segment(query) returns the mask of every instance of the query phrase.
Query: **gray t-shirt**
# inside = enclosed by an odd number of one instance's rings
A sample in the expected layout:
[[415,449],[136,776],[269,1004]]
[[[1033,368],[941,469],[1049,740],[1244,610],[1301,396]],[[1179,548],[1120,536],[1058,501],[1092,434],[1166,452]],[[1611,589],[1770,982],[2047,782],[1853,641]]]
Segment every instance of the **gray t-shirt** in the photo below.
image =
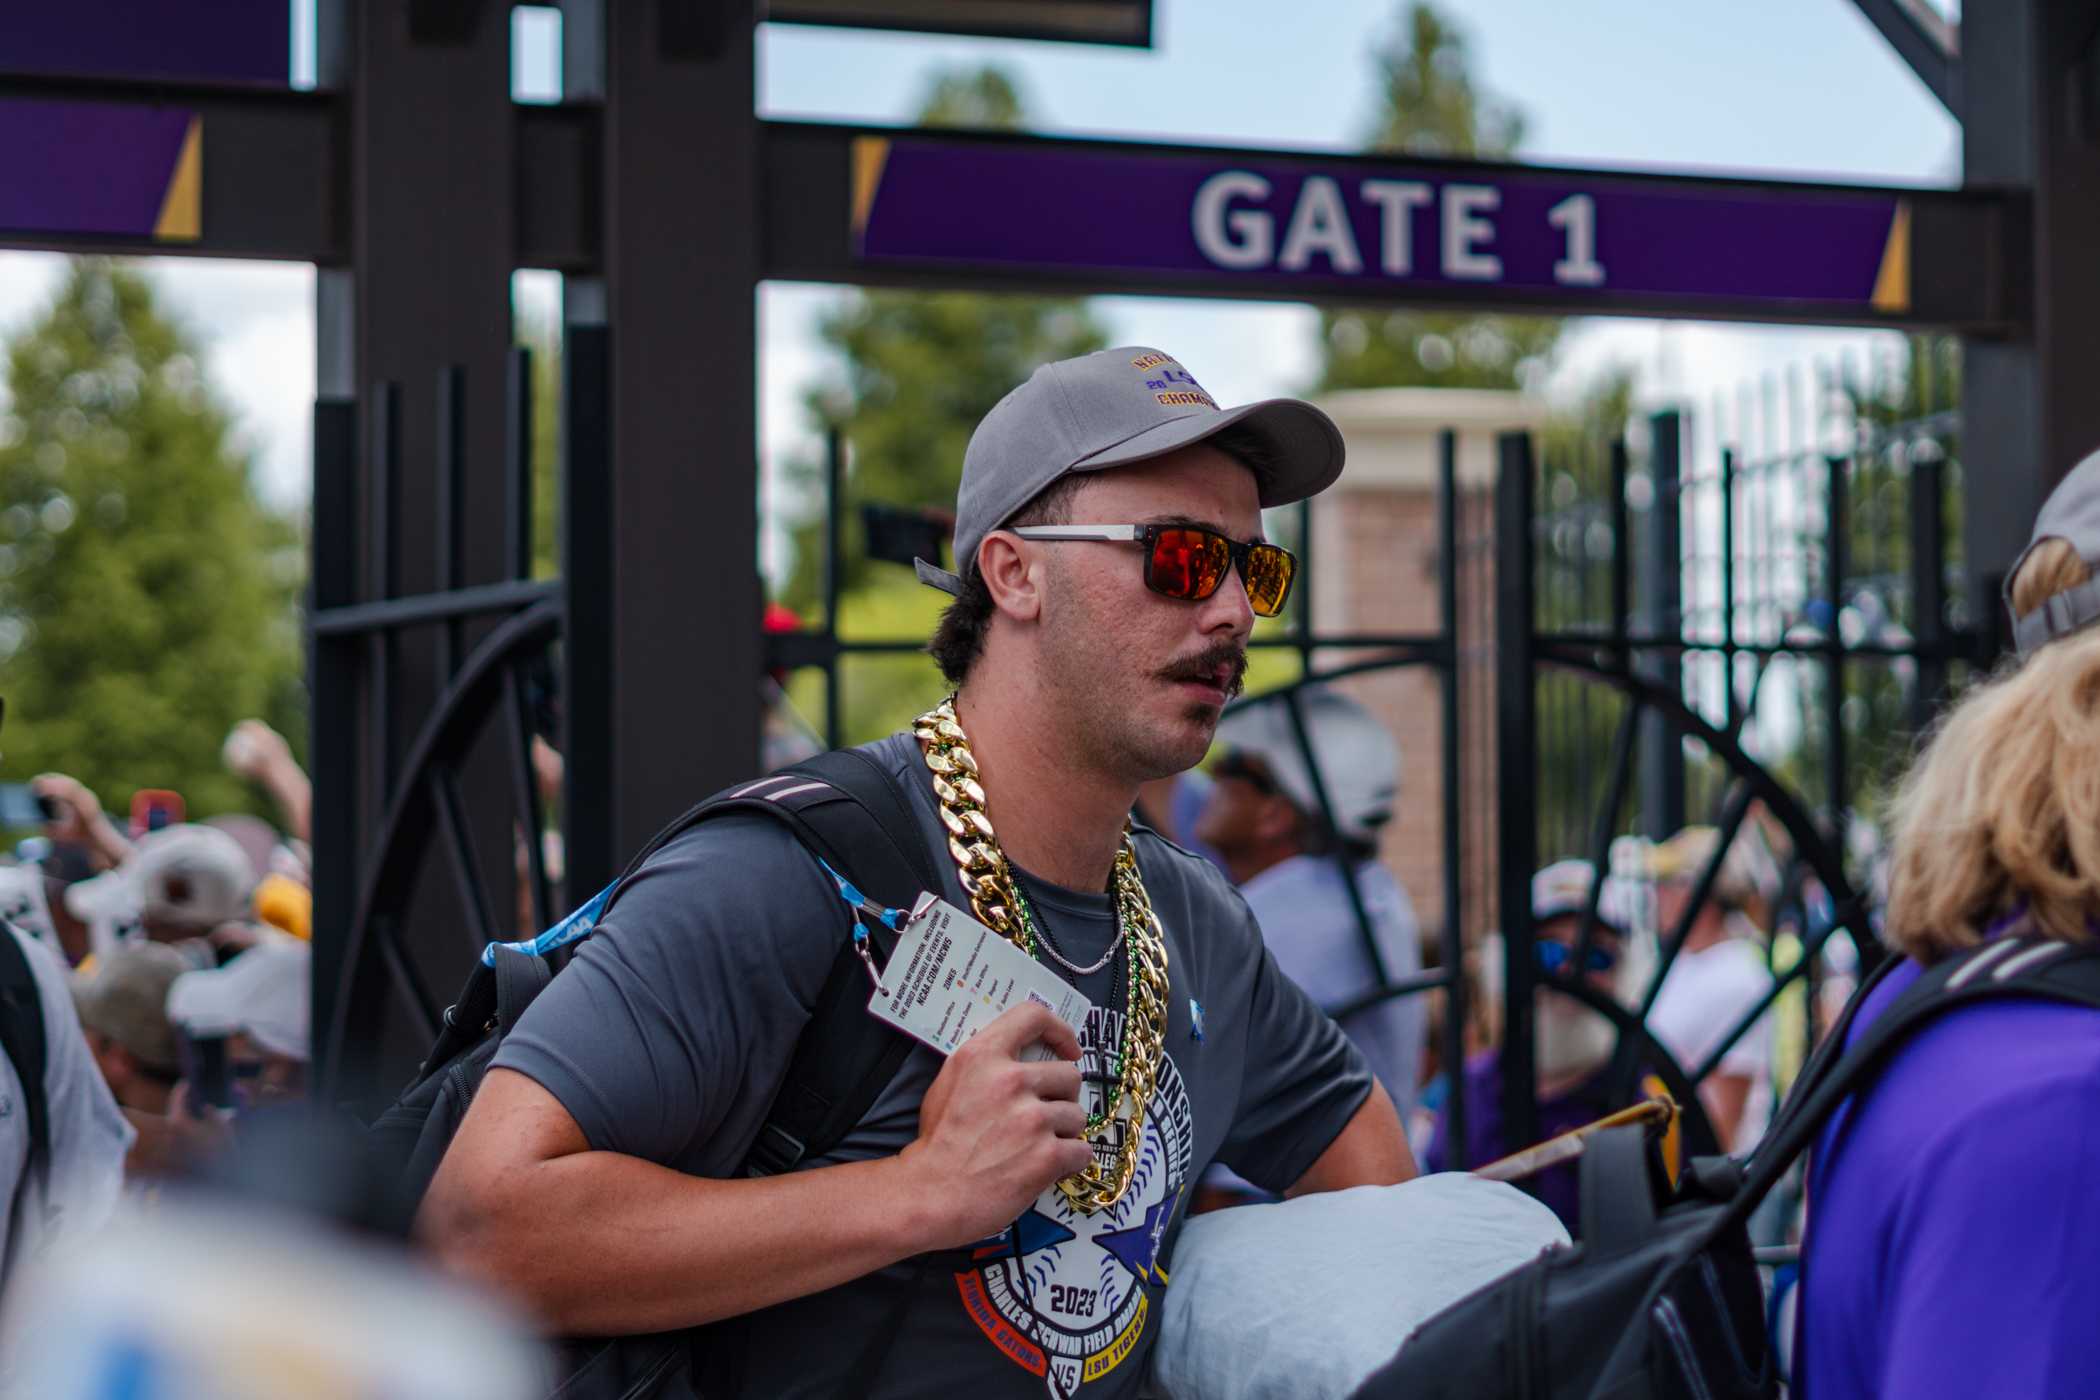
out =
[[[1073,1212],[1053,1186],[1011,1228],[971,1249],[929,1255],[739,1321],[742,1392],[752,1396],[915,1395],[951,1390],[976,1397],[1125,1396],[1138,1392],[1189,1189],[1214,1158],[1270,1190],[1290,1187],[1334,1140],[1368,1095],[1372,1077],[1360,1053],[1269,958],[1251,913],[1217,868],[1140,829],[1139,866],[1167,939],[1170,988],[1166,1050],[1132,1186],[1116,1206],[1090,1216]],[[685,834],[646,864],[569,967],[539,997],[494,1061],[536,1079],[566,1107],[592,1145],[715,1178],[736,1175],[782,1082],[796,1040],[850,925],[833,882],[781,826],[758,817],[723,817]],[[919,1046],[853,1132],[816,1166],[894,1154],[916,1137],[918,1106],[940,1065],[935,1052]],[[1068,891],[1023,875],[1037,917],[1070,962],[1090,965],[1116,936],[1107,895]],[[900,734],[866,748],[914,794],[914,813],[943,870],[943,897],[965,909],[915,741]],[[1088,1096],[1107,1082],[1101,1051],[1117,1041],[1121,957],[1093,976],[1071,979],[1095,1006],[1083,1038]]]

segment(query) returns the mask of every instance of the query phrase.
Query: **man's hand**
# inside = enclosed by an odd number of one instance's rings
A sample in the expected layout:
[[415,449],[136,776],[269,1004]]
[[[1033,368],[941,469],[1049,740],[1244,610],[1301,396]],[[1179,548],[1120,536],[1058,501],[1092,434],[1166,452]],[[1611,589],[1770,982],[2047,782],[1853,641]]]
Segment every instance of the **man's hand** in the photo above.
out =
[[283,770],[285,765],[294,763],[288,740],[260,719],[246,719],[234,726],[222,748],[222,759],[229,770],[236,775],[254,781],[266,781]]
[[[978,1241],[1009,1226],[1056,1180],[1085,1169],[1094,1156],[1083,1136],[1086,1115],[1079,1103],[1081,1050],[1073,1030],[1048,1009],[1032,1002],[1009,1009],[958,1048],[943,1066],[921,1103],[919,1136],[898,1159],[928,1212],[929,1234],[921,1248],[955,1248]],[[1038,1041],[1047,1045],[1058,1059],[1022,1063],[1019,1052]]]
[[47,826],[47,833],[58,843],[87,846],[106,866],[119,865],[131,855],[130,844],[108,819],[96,794],[77,779],[62,773],[45,773],[32,778],[30,786],[36,794],[55,803],[59,809]]

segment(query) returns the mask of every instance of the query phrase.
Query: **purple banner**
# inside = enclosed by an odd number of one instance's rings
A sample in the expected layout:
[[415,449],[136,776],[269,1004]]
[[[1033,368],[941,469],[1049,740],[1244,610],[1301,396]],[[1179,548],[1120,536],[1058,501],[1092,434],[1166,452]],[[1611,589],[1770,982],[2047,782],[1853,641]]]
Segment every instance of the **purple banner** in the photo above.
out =
[[76,102],[0,99],[0,149],[8,153],[0,169],[0,234],[106,236],[161,241],[190,241],[201,237],[202,122],[193,112],[179,109]]
[[0,72],[148,78],[286,85],[290,82],[291,0],[14,0],[0,29]]
[[1705,298],[1729,309],[1811,304],[1862,312],[1901,313],[1909,309],[1909,215],[1897,193],[1785,187],[1705,189],[1593,172],[1346,163],[1233,153],[1146,153],[1064,146],[859,137],[853,159],[855,244],[861,260],[1182,275],[1211,288],[1238,275],[1265,285],[1304,283],[1308,296],[1332,289],[1477,288],[1532,293],[1571,309]]

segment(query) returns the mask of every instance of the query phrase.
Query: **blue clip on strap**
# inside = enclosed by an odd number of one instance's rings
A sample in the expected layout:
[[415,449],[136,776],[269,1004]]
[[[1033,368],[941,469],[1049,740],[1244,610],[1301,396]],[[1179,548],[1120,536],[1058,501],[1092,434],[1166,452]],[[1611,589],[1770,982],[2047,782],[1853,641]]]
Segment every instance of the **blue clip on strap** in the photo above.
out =
[[870,898],[821,858],[817,857],[819,863],[834,882],[841,898],[849,907],[852,920],[852,934],[855,950],[866,968],[871,981],[879,985],[880,975],[871,956],[868,930],[863,916],[871,916],[895,932],[909,915],[904,910],[885,907]]
[[586,903],[534,938],[515,942],[492,943],[483,950],[482,959],[485,966],[495,966],[495,948],[504,947],[533,956],[541,956],[581,940],[592,933],[615,886],[617,882],[607,886]]
[[835,883],[841,897],[854,912],[857,924],[860,915],[865,914],[873,917],[893,931],[897,931],[908,916],[905,910],[885,907],[867,896],[820,857],[819,862]]

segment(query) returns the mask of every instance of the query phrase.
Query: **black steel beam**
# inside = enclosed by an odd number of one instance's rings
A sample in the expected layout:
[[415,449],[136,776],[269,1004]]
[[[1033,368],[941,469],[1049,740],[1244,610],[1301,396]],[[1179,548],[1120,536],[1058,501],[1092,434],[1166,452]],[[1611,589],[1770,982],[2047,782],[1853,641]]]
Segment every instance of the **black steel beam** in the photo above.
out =
[[[510,96],[510,28],[484,22],[451,43],[417,42],[397,7],[320,0],[320,81],[333,92],[322,153],[333,153],[333,183],[343,211],[341,260],[317,278],[317,379],[323,391],[394,386],[389,455],[369,453],[362,519],[317,520],[316,536],[341,529],[373,545],[357,601],[369,604],[479,585],[510,586],[504,471],[508,356],[512,343],[511,276],[517,262],[516,143],[522,123]],[[357,767],[371,775],[360,803],[368,817],[393,810],[410,748],[448,684],[445,625],[386,634],[389,679],[362,696],[379,721]],[[470,843],[482,870],[510,871],[513,853],[508,772],[499,745],[460,756]],[[426,903],[398,928],[404,950],[441,984],[457,975],[458,919],[449,911]],[[381,1048],[401,1048],[390,1027],[358,1024],[343,1051],[352,1076],[375,1069]],[[464,466],[452,515],[458,529],[449,546],[442,539],[445,455]],[[460,649],[472,649],[491,623],[479,619],[461,630]],[[213,180],[213,135],[208,120],[204,137],[205,187]],[[450,384],[450,420],[441,435],[440,383]],[[383,517],[374,518],[380,485],[392,486]],[[330,746],[358,744],[352,733],[321,736]],[[316,849],[319,863],[343,859],[344,853]]]
[[20,230],[0,230],[0,248],[265,258],[322,262],[338,261],[344,254],[343,226],[346,210],[335,126],[336,100],[325,94],[278,89],[247,89],[218,85],[54,77],[0,77],[0,98],[182,108],[198,114],[203,125],[202,240],[160,243],[148,238],[84,237]]
[[2003,609],[1996,592],[2003,574],[2026,543],[2035,515],[2052,486],[2100,442],[2100,291],[2100,260],[2092,256],[2093,230],[2100,227],[2100,140],[2078,119],[2094,22],[2091,0],[1995,0],[1965,7],[1963,37],[1966,90],[1963,159],[1969,184],[2019,192],[2022,214],[2006,228],[2004,249],[1993,264],[2007,280],[2008,309],[2031,324],[2029,335],[2014,343],[1972,338],[1964,344],[1962,379],[1962,528],[1971,612],[1986,640],[2003,637]]
[[[0,96],[134,106],[171,106],[197,112],[203,121],[202,237],[192,243],[0,229],[0,248],[149,255],[260,258],[339,265],[349,260],[351,228],[349,99],[338,93],[114,80],[0,77]],[[511,105],[506,145],[516,153],[508,165],[516,222],[506,257],[511,265],[567,271],[589,271],[597,260],[596,188],[600,116],[594,105]]]
[[[358,638],[309,637],[309,753],[314,796],[309,837],[314,851],[313,1026],[323,1028],[333,1025],[338,990],[346,979],[351,919],[359,883],[360,801],[357,746]],[[313,408],[313,511],[316,521],[353,521],[359,509],[358,414],[355,402],[322,397]],[[310,617],[353,603],[357,593],[358,542],[348,527],[314,530],[308,599]],[[324,1037],[318,1044],[323,1082],[333,1082],[337,1045]]]
[[1152,0],[769,0],[762,13],[770,21],[805,24],[1146,47],[1152,45]]
[[[733,24],[714,53],[667,52],[651,6],[607,3],[577,31],[601,34],[605,113],[599,206],[603,212],[602,279],[567,289],[572,327],[591,309],[605,329],[610,460],[600,482],[571,481],[568,558],[594,560],[594,573],[569,577],[571,714],[602,706],[608,751],[590,782],[607,782],[610,823],[592,838],[622,861],[672,816],[709,792],[755,773],[759,760],[762,592],[757,551],[756,286],[760,274],[757,223],[759,127],[755,114],[753,27]],[[579,673],[576,647],[587,617],[603,618],[604,669]],[[599,540],[580,538],[589,523],[574,510],[584,490],[598,493]],[[587,887],[579,861],[575,888]],[[584,685],[603,692],[586,702]]]
[[[1911,297],[1901,311],[1872,311],[1820,302],[1746,304],[1708,296],[1666,296],[1575,288],[1545,292],[1477,285],[1318,284],[1287,276],[999,265],[946,261],[901,265],[861,261],[851,238],[854,138],[900,134],[873,128],[754,122],[763,155],[756,175],[763,277],[935,288],[1131,293],[1343,303],[1445,305],[1556,313],[1656,315],[1765,321],[1950,327],[1994,338],[2022,332],[2029,303],[2014,263],[2030,221],[2021,193],[1978,189],[1955,191],[1672,176],[1637,172],[1533,169],[1530,174],[1617,189],[1767,198],[1900,197],[1910,209]],[[190,244],[0,232],[0,247],[275,258],[339,265],[351,258],[347,99],[326,94],[65,79],[0,81],[0,96],[18,93],[85,100],[190,105],[205,117],[203,235]],[[511,265],[582,274],[602,272],[607,224],[604,113],[588,98],[557,106],[509,105],[508,128],[486,157],[506,169],[513,226],[505,255]],[[1235,161],[1307,163],[1340,177],[1391,167],[1388,160],[1334,155],[955,133],[942,140],[996,142],[1019,152],[1062,148],[1134,160],[1196,153],[1225,167]],[[1407,165],[1451,178],[1518,178],[1528,168],[1503,164],[1412,160]]]
[[1960,28],[1936,13],[1922,0],[1852,0],[1856,6],[1932,94],[1959,121],[1963,116],[1963,68],[1959,52]]
[[[1498,476],[1494,496],[1494,700],[1497,834],[1496,887],[1504,956],[1504,1038],[1499,1060],[1502,1150],[1511,1151],[1538,1140],[1533,1003],[1537,974],[1530,884],[1536,865],[1537,714],[1533,640],[1535,622],[1534,459],[1530,434],[1510,431],[1497,439]],[[1454,1076],[1454,1089],[1463,1092],[1463,1076]]]

